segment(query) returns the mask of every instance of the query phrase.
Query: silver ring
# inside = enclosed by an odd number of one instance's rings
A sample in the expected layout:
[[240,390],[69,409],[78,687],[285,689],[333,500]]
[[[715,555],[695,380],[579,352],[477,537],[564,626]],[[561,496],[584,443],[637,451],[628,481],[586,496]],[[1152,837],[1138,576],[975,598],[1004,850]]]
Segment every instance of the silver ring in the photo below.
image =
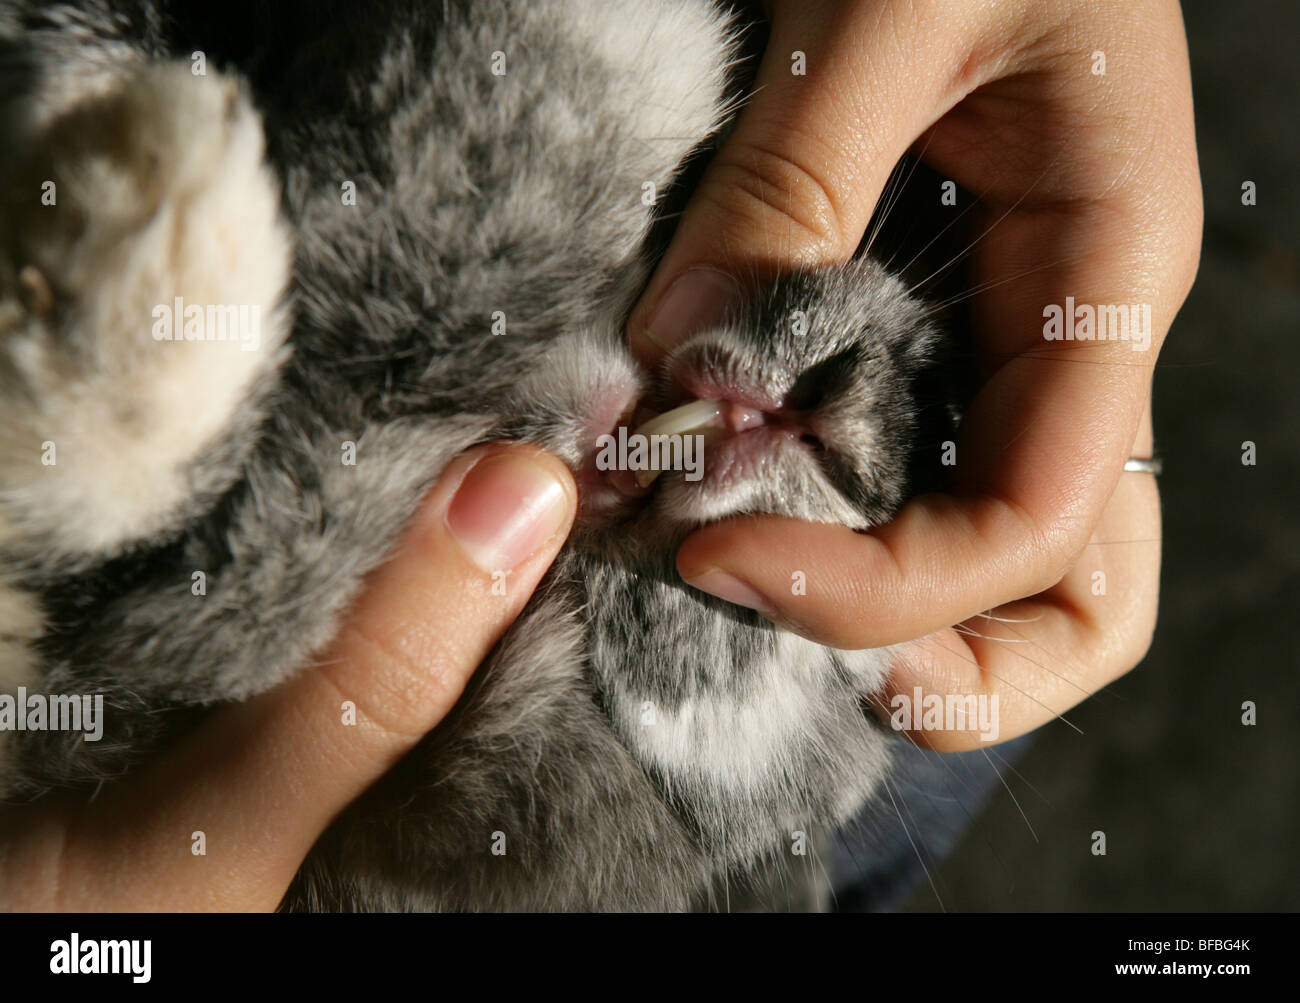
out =
[[1163,465],[1161,458],[1157,457],[1141,458],[1132,457],[1126,460],[1123,468],[1125,472],[1132,472],[1147,473],[1157,476],[1162,473]]

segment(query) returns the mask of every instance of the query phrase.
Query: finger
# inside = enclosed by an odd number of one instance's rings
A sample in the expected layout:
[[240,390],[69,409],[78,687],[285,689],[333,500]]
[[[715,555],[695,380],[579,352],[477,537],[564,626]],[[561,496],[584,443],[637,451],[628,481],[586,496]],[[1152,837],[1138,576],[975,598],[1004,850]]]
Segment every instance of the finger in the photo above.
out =
[[[772,516],[734,519],[699,530],[685,541],[677,556],[677,569],[688,584],[732,602],[754,608],[801,635],[841,649],[875,648],[913,640],[1008,602],[1046,590],[1061,580],[1083,550],[1122,470],[1122,459],[1107,465],[1108,454],[1129,455],[1134,439],[1118,449],[1110,440],[1128,421],[1123,388],[1103,387],[1099,401],[1070,395],[1058,380],[1043,380],[1036,390],[1049,398],[1036,403],[1014,393],[1006,405],[1012,419],[1001,433],[1003,449],[1022,458],[1023,478],[963,495],[931,494],[912,500],[893,521],[866,533]],[[993,466],[1005,459],[986,447],[976,460],[960,459],[965,440],[956,447],[960,463]],[[1015,414],[1027,425],[1017,429]]]
[[[309,848],[335,815],[389,769],[453,707],[468,679],[520,610],[566,537],[575,512],[576,490],[569,472],[558,460],[531,447],[492,446],[473,451],[450,464],[391,561],[376,572],[337,638],[314,666],[284,685],[243,705],[218,712],[164,761],[114,796],[99,802],[71,828],[65,857],[98,881],[111,877],[114,886],[98,889],[107,901],[136,900],[156,909],[274,909]],[[196,833],[203,833],[204,856],[192,854]]]
[[813,266],[848,259],[857,247],[890,172],[912,141],[979,81],[963,54],[981,43],[963,23],[988,14],[927,3],[844,4],[825,0],[775,6],[768,44],[756,78],[756,90],[692,196],[670,246],[628,322],[631,349],[652,366],[675,342],[724,313],[728,306],[756,284],[795,265]]
[[943,752],[962,751],[1012,739],[1056,718],[1078,731],[1067,712],[1075,705],[1139,663],[1149,647],[1156,620],[1159,581],[1160,515],[1156,480],[1147,473],[1125,473],[1079,562],[1056,587],[1033,599],[1012,603],[905,646],[898,655],[885,690],[871,701],[882,718],[916,744]]

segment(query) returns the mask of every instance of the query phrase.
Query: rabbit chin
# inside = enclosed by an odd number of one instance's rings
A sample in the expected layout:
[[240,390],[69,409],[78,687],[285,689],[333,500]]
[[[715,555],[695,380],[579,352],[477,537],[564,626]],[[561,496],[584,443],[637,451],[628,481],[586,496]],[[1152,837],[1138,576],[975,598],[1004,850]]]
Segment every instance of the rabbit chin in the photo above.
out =
[[611,430],[595,437],[577,474],[584,516],[601,522],[640,517],[662,527],[680,530],[735,515],[765,513],[858,527],[867,525],[862,514],[833,486],[822,464],[825,448],[812,430],[816,418],[778,406],[765,410],[746,400],[693,399],[659,415],[642,403],[623,403],[620,419]]
[[[672,527],[692,526],[738,514],[767,513],[854,526],[862,522],[861,514],[829,483],[819,459],[820,445],[797,425],[723,402],[699,401],[632,427],[625,423],[599,437],[577,476],[585,516],[608,519],[642,516]],[[679,426],[671,420],[677,412],[695,408],[704,414],[712,406],[715,418]]]
[[657,516],[668,523],[694,525],[745,514],[770,514],[863,528],[864,516],[830,483],[813,448],[789,430],[779,427],[760,427],[707,446],[700,480],[688,480],[684,471],[669,470],[659,477],[653,502]]
[[609,471],[610,482],[626,491],[657,485],[652,507],[659,518],[675,526],[698,524],[740,514],[768,513],[853,526],[863,525],[863,516],[832,484],[823,465],[826,450],[813,428],[822,426],[815,414],[786,407],[783,401],[764,405],[756,395],[691,399],[640,424],[633,433],[622,427],[598,439],[597,469]]

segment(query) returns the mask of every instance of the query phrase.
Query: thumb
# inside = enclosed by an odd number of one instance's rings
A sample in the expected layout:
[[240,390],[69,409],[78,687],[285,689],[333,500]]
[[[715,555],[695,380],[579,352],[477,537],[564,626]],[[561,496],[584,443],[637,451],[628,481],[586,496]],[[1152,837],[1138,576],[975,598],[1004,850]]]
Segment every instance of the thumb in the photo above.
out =
[[963,95],[949,69],[958,39],[953,12],[945,16],[932,4],[845,4],[827,0],[775,5],[770,36],[756,79],[755,92],[693,194],[667,252],[628,320],[631,351],[652,367],[684,337],[718,319],[759,284],[795,267],[812,267],[848,260],[857,248],[893,166],[915,138]]
[[[469,679],[526,602],[568,534],[577,504],[572,476],[560,461],[530,446],[497,444],[473,450],[450,463],[392,558],[374,573],[334,642],[310,667],[286,683],[240,705],[216,711],[160,761],[89,805],[32,820],[33,825],[0,848],[24,863],[22,888],[0,875],[0,898],[34,909],[258,910],[275,908],[312,845],[337,814],[388,770],[449,712]],[[205,853],[194,856],[191,839],[201,831]],[[80,900],[58,900],[61,890],[79,889]]]

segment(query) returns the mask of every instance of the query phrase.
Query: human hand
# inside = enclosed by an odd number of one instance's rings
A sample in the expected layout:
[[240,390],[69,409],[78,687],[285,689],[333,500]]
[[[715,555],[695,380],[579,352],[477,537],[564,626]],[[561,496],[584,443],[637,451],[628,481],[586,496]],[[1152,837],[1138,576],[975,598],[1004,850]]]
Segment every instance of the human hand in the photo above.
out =
[[[710,166],[628,325],[632,350],[652,365],[677,341],[717,317],[747,286],[789,268],[846,261],[858,246],[891,168],[910,147],[939,172],[980,197],[980,238],[972,255],[974,337],[982,384],[963,419],[952,491],[915,498],[892,522],[867,534],[772,516],[728,520],[693,533],[678,553],[678,569],[688,584],[755,608],[798,633],[846,650],[921,640],[902,649],[885,700],[897,693],[997,694],[1001,741],[1023,733],[1060,714],[1137,663],[1148,648],[1155,621],[1160,549],[1158,495],[1151,475],[1121,472],[1126,457],[1151,455],[1150,395],[1155,356],[1196,272],[1202,211],[1185,40],[1178,4],[1047,0],[961,5],[936,0],[776,1],[756,94]],[[1144,354],[1123,341],[1044,341],[1043,309],[1069,297],[1088,304],[1150,304],[1153,330]],[[976,731],[911,732],[916,741],[945,751],[977,747]],[[807,595],[790,594],[794,570],[804,571]],[[794,52],[804,53],[806,76],[792,73]],[[1106,594],[1094,594],[1099,570]]]
[[[562,544],[573,521],[577,490],[565,465],[532,447],[496,445],[473,449],[448,465],[392,559],[376,571],[334,642],[311,669],[249,701],[215,711],[163,758],[89,802],[70,795],[54,795],[0,816],[0,909],[24,911],[247,911],[275,909],[312,845],[337,814],[385,773],[451,710],[475,669],[522,608]],[[493,571],[507,571],[505,596],[493,595]],[[344,724],[344,701],[355,703],[355,726]],[[204,856],[191,852],[196,832],[203,832]]]

